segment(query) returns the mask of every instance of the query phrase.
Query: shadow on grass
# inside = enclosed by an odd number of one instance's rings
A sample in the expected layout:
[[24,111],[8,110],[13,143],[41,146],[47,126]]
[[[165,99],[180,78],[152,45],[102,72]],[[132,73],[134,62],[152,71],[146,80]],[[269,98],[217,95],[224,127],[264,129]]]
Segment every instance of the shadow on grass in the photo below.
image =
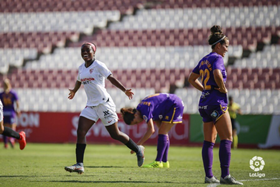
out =
[[[179,184],[183,185],[198,184],[202,184],[199,182],[188,181],[184,182],[168,181],[137,181],[133,180],[127,181],[103,181],[99,180],[91,181],[73,180],[48,180],[46,181],[41,181],[39,182],[44,182],[61,183],[82,183],[87,184],[92,183],[99,184],[97,183],[104,184],[119,184],[123,183],[130,184],[167,184],[174,185]],[[0,180],[2,178],[18,178],[16,177],[31,178],[38,177],[38,176],[22,175],[3,175],[5,176],[0,176]],[[51,177],[49,176],[39,176],[41,178],[46,177]],[[39,181],[28,181],[31,182],[37,182]],[[72,176],[74,175],[70,175],[68,176]]]
[[61,183],[59,182],[66,183],[153,183],[155,182],[140,181],[87,181],[71,180],[63,180],[59,181],[48,181],[51,182],[55,182],[53,183],[57,182]]
[[13,178],[20,177],[27,177],[25,178],[30,177],[35,177],[37,176],[23,175],[1,175],[0,178],[11,178],[15,177]]
[[86,168],[131,168],[133,167],[125,166],[83,166]]
[[47,182],[62,183],[60,182],[65,183],[107,183],[114,184],[121,183],[125,183],[130,184],[128,183],[137,184],[135,183],[142,184],[171,184],[169,185],[176,184],[200,184],[202,183],[192,182],[176,182],[164,181],[158,182],[160,181],[149,181],[151,182],[147,181],[87,181],[71,180],[63,180],[59,181],[49,181]]

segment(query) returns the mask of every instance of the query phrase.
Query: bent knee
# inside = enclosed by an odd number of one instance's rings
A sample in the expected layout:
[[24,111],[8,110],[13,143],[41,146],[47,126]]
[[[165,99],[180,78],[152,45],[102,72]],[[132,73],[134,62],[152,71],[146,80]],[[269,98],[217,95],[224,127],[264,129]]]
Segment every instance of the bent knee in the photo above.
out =
[[111,138],[116,139],[114,140],[119,140],[120,138],[120,134],[114,133],[115,134],[110,134]]

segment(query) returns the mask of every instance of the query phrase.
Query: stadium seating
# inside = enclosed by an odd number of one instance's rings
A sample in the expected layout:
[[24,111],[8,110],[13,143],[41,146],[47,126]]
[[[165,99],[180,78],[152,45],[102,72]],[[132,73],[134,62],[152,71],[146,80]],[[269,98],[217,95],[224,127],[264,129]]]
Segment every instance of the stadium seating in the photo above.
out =
[[279,62],[280,56],[280,52],[279,54],[280,49],[280,45],[269,45],[265,46],[263,51],[259,51],[250,55],[248,59],[239,59],[235,62],[234,66],[236,67],[243,68],[257,68],[255,67],[263,68],[268,67],[275,68],[280,67],[280,60]]
[[[151,68],[193,68],[200,59],[202,57],[198,54],[205,54],[209,53],[209,46],[164,46],[162,47],[132,47],[134,48],[126,47],[98,47],[96,55],[97,59],[105,63],[110,62],[115,62],[109,64],[110,68],[115,69],[134,69],[138,68],[142,69]],[[54,50],[53,54],[44,55],[38,60],[27,63],[25,68],[38,69],[59,69],[63,67],[67,69],[72,69],[78,68],[79,64],[83,62],[80,56],[80,47],[73,48],[59,48]],[[241,58],[243,49],[242,50],[242,46],[231,46],[229,50],[228,55],[224,58],[226,64],[228,61],[228,57]],[[169,62],[172,60],[172,63]]]
[[2,0],[1,3],[0,12],[8,13],[29,12],[35,12],[39,13],[46,12],[66,12],[89,11],[96,11],[117,10],[122,13],[126,13],[132,11],[132,9],[138,6],[141,6],[144,1],[142,0],[129,0],[119,1],[109,0],[105,1],[93,0],[77,0],[73,1],[65,0],[22,0],[15,1],[7,0]]
[[[72,101],[68,99],[68,89],[54,89],[49,87],[47,88],[21,88],[15,89],[19,96],[21,104],[21,111],[40,111],[45,112],[50,111],[55,112],[59,111],[68,112],[75,112],[80,111],[86,106],[87,97],[83,89],[79,90],[76,94]],[[119,90],[110,88],[106,89],[113,99],[116,105],[116,109],[119,113],[121,107],[136,107],[139,102],[146,96],[155,93],[155,89],[147,89],[143,88],[139,89],[133,89],[137,93],[132,100],[129,100],[128,97]]]
[[185,113],[197,113],[197,103],[199,99],[199,92],[187,84],[186,79],[201,57],[211,51],[207,43],[210,27],[214,24],[220,24],[230,41],[229,52],[224,59],[227,67],[228,80],[226,84],[229,90],[229,94],[240,104],[244,113],[279,114],[280,66],[279,59],[280,39],[280,1],[274,0],[247,1],[231,0],[220,1],[216,0],[211,1],[205,0],[155,0],[151,1],[137,0],[116,1],[78,0],[74,1],[62,0],[42,0],[36,1],[22,0],[16,1],[2,0],[0,10],[0,68],[1,78],[7,77],[11,79],[13,87],[19,94],[22,103],[24,103],[23,110],[30,111],[80,111],[86,103],[86,96],[82,88],[72,101],[67,100],[68,88],[73,87],[76,79],[78,66],[83,62],[80,56],[80,47],[84,41],[88,41],[96,43],[98,47],[96,57],[110,68],[115,76],[127,87],[133,88],[136,97],[131,101],[110,83],[106,81],[106,86],[117,106],[117,110],[124,106],[134,106],[144,97],[155,92],[169,92],[173,86],[176,92],[186,104]]

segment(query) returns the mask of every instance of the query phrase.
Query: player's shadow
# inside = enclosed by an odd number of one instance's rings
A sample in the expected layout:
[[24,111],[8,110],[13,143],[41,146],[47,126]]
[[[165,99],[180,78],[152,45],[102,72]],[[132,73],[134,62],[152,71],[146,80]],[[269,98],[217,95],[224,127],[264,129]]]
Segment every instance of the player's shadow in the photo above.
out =
[[83,166],[86,168],[130,168],[132,167],[126,166]]
[[59,181],[48,181],[51,182],[55,182],[70,183],[96,183],[94,184],[101,183],[113,183],[111,184],[118,183],[134,183],[132,184],[139,183],[153,183],[155,182],[143,181],[132,181],[134,180],[128,181],[87,181],[71,180],[63,180]]
[[1,175],[0,178],[11,178],[16,177],[14,178],[19,177],[25,177],[23,178],[31,177],[35,177],[37,176],[23,175]]
[[86,184],[90,183],[99,184],[115,184],[122,183],[131,184],[161,184],[159,183],[166,184],[170,184],[170,186],[175,185],[179,185],[177,184],[184,185],[200,184],[202,183],[197,182],[179,182],[173,181],[175,182],[169,181],[161,181],[163,182],[155,181],[136,181],[132,180],[128,181],[104,181],[98,180],[94,181],[90,181],[72,180],[61,180],[59,181],[47,181],[50,182],[57,183],[55,182],[62,183],[82,183]]

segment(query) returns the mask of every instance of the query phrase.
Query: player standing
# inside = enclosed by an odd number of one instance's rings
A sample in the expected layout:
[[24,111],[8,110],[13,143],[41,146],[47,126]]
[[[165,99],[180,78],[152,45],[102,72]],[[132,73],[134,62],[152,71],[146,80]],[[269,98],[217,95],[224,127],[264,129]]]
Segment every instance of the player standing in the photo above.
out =
[[82,111],[79,118],[77,133],[76,156],[76,164],[71,166],[65,167],[65,170],[71,172],[77,172],[80,174],[84,172],[83,161],[84,157],[84,153],[86,146],[86,135],[88,131],[95,123],[99,118],[105,126],[111,137],[123,143],[130,149],[137,153],[138,166],[141,167],[144,161],[144,156],[143,149],[140,147],[131,139],[124,133],[119,130],[118,125],[118,117],[116,113],[116,107],[112,99],[105,89],[105,77],[115,86],[124,92],[130,100],[132,98],[134,93],[130,89],[126,89],[116,78],[114,78],[110,70],[106,66],[105,64],[95,59],[96,45],[92,43],[87,42],[82,45],[81,50],[81,55],[84,61],[85,61],[79,68],[77,79],[74,89],[69,89],[70,93],[68,98],[73,99],[76,93],[83,83],[87,98],[87,102],[86,106]]
[[0,99],[0,134],[2,134],[4,136],[12,137],[18,139],[20,147],[21,151],[22,150],[25,148],[26,144],[26,136],[24,131],[22,131],[19,133],[8,127],[4,126],[3,119],[4,114],[3,113],[3,105]]
[[143,145],[150,137],[155,131],[154,124],[159,128],[158,132],[157,155],[155,161],[150,164],[141,166],[147,168],[160,168],[164,167],[169,168],[168,154],[170,143],[168,133],[174,124],[182,122],[182,118],[184,107],[182,100],[177,96],[173,94],[161,93],[148,96],[141,101],[138,105],[136,109],[130,108],[122,108],[121,111],[124,120],[126,124],[130,125],[134,125],[140,123],[144,120],[147,124],[147,130],[143,137],[138,141],[137,145]]
[[[18,97],[15,91],[11,89],[11,84],[9,79],[4,79],[3,83],[4,91],[0,93],[0,98],[2,102],[3,106],[4,122],[4,126],[11,128],[15,131],[16,129],[16,116],[19,116],[20,114],[19,102]],[[13,148],[15,143],[15,139],[12,137],[10,137],[3,135],[3,140],[5,149],[6,148],[8,148],[8,142],[10,143],[12,148]]]
[[[229,170],[231,155],[232,133],[231,120],[227,108],[228,103],[227,98],[227,91],[225,84],[227,76],[223,58],[228,50],[229,42],[228,38],[223,34],[220,26],[215,25],[211,29],[211,34],[208,41],[212,48],[212,52],[201,59],[198,64],[193,70],[189,77],[189,81],[194,87],[202,92],[199,103],[199,112],[203,120],[204,141],[202,151],[202,155],[205,173],[205,183],[237,184],[242,185],[242,183],[236,180],[230,175]],[[213,154],[213,147],[216,140],[217,131],[221,140],[220,145],[219,153],[221,172],[221,176],[220,181],[215,178],[212,172]],[[201,76],[201,82],[197,79]]]
[[236,127],[236,121],[235,121],[237,117],[237,114],[242,114],[241,110],[240,105],[233,101],[233,97],[231,96],[229,96],[229,102],[228,107],[229,113],[231,120],[232,125],[233,147],[235,149],[237,149],[238,145],[238,139]]

